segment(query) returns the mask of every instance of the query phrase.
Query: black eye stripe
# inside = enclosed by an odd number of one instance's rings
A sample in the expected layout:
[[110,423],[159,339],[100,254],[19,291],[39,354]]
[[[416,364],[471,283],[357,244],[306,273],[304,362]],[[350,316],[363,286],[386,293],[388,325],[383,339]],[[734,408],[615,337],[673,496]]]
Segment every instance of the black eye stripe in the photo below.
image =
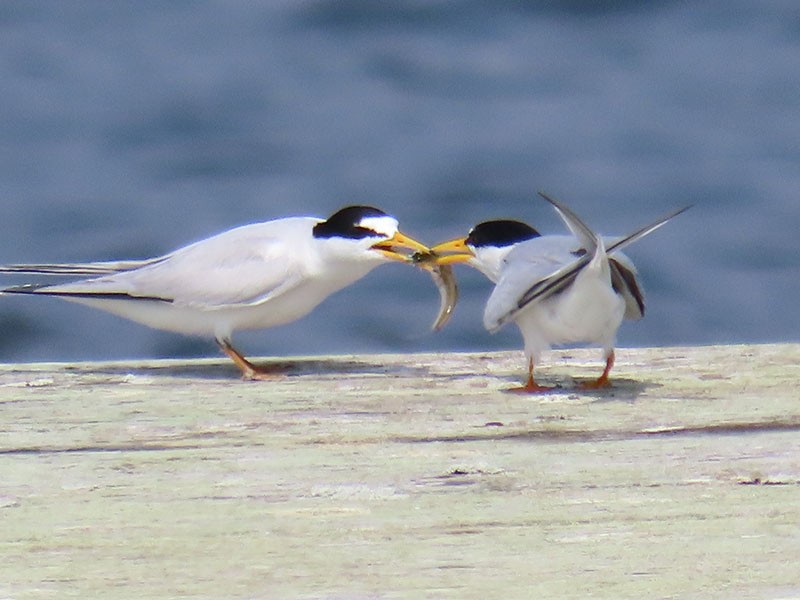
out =
[[346,231],[346,237],[354,239],[362,239],[368,237],[383,237],[375,231],[362,227],[358,226],[354,226]]

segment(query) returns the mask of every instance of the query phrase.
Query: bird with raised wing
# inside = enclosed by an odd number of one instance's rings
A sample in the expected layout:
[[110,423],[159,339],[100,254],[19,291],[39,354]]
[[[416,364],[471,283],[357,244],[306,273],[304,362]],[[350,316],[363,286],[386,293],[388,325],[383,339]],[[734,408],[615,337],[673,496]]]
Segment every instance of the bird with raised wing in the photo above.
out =
[[434,246],[429,254],[416,255],[418,262],[433,261],[443,266],[463,262],[479,270],[496,284],[484,310],[484,326],[493,332],[513,321],[522,332],[528,369],[526,385],[513,390],[531,393],[548,391],[552,388],[538,384],[534,377],[534,366],[539,362],[542,352],[555,345],[582,343],[600,345],[604,352],[605,368],[600,377],[582,385],[586,388],[599,388],[609,385],[609,375],[615,360],[614,348],[616,335],[623,319],[641,319],[645,310],[644,297],[635,266],[620,250],[654,231],[687,208],[676,211],[623,238],[606,238],[598,236],[571,210],[562,203],[544,194],[539,194],[554,207],[573,235],[543,235],[525,223],[511,220],[498,220],[483,222],[473,228],[468,235]]

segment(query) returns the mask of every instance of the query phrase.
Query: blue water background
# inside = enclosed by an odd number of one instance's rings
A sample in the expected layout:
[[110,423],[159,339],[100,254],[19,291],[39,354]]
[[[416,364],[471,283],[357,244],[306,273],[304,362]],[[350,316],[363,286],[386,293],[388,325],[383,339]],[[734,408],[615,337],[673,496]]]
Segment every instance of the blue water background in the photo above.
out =
[[[638,266],[647,293],[648,313],[644,321],[622,325],[618,344],[629,346],[799,340],[800,210],[800,4],[793,0],[712,0],[703,2],[589,1],[510,2],[469,0],[208,2],[17,2],[0,5],[0,263],[146,258],[243,223],[299,214],[325,216],[347,203],[370,203],[397,215],[405,232],[431,244],[464,233],[478,221],[502,216],[526,220],[544,232],[562,232],[563,226],[535,192],[542,189],[564,200],[603,234],[623,234],[683,204],[694,208],[628,251]],[[293,325],[237,336],[242,351],[255,355],[520,348],[520,338],[513,328],[491,336],[481,328],[481,313],[491,287],[479,273],[458,267],[462,298],[453,322],[440,334],[427,332],[439,302],[426,274],[394,263],[380,268]],[[214,343],[151,330],[89,309],[50,299],[1,297],[0,306],[0,361],[217,355]],[[26,280],[6,275],[0,283],[11,285]]]

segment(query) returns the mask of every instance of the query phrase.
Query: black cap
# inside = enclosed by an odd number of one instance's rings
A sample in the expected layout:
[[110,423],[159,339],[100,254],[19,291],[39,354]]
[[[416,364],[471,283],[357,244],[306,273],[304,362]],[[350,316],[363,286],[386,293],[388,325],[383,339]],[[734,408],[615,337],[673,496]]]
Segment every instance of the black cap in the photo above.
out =
[[388,215],[379,209],[368,206],[349,206],[339,210],[326,220],[314,226],[313,231],[314,238],[323,238],[340,237],[352,239],[361,239],[367,237],[383,237],[383,235],[371,229],[361,226],[362,221],[367,218],[373,218],[388,217]]
[[480,223],[471,229],[466,240],[467,245],[474,247],[505,247],[540,236],[534,228],[522,222],[511,220],[494,220]]

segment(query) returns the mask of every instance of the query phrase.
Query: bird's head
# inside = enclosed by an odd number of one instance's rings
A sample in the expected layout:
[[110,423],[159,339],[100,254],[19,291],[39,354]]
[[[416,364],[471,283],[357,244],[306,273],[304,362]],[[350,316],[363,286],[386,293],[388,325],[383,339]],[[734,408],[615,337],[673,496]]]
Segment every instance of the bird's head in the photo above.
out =
[[437,264],[444,265],[465,262],[478,269],[491,278],[499,272],[501,262],[516,244],[540,236],[534,228],[522,222],[511,220],[493,220],[480,223],[471,229],[466,237],[457,238],[438,244],[430,249],[430,253],[420,253],[414,256],[418,262],[433,261]]
[[315,225],[313,229],[314,239],[325,240],[331,249],[343,257],[384,260],[393,260],[407,262],[412,252],[429,252],[428,247],[400,232],[397,219],[376,208],[368,206],[349,206],[339,210],[327,219]]

